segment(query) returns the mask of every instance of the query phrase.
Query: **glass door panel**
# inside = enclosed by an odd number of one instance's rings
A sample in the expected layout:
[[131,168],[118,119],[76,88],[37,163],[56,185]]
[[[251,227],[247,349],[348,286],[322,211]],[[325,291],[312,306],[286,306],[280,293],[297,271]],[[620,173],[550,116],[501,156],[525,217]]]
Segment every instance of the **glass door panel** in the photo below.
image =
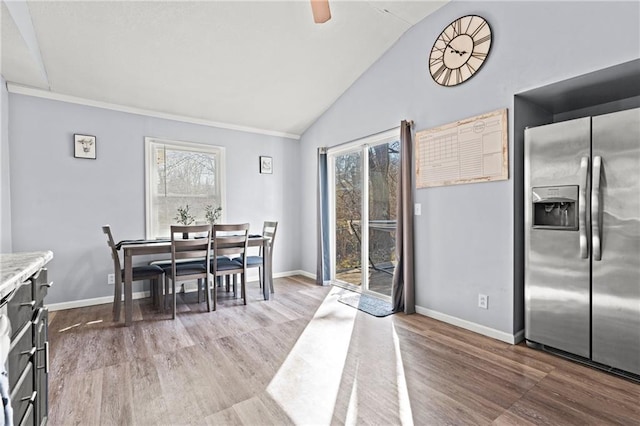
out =
[[396,219],[396,208],[400,157],[398,140],[369,147],[368,152],[368,213],[369,218],[368,231],[368,271],[367,290],[387,296],[391,296],[392,278],[396,264],[395,251]]
[[334,156],[334,185],[333,192],[335,207],[334,215],[335,241],[335,279],[358,287],[362,286],[362,250],[360,225],[362,213],[363,188],[362,184],[363,176],[362,172],[363,164],[361,150]]

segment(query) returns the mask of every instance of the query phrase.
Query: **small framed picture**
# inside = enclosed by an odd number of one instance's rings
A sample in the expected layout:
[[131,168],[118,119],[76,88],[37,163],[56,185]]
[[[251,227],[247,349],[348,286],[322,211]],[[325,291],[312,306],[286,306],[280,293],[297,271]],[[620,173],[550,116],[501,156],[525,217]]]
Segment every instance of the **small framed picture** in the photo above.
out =
[[265,174],[272,174],[273,170],[272,157],[266,156],[260,156],[260,173]]
[[96,137],[89,135],[74,134],[74,156],[77,158],[96,159]]

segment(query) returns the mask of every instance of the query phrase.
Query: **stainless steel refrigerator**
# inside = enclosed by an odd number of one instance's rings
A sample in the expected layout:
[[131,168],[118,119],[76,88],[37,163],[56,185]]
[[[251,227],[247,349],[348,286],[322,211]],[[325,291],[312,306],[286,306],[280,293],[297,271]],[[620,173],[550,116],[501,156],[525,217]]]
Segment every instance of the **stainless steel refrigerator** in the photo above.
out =
[[622,374],[640,375],[640,108],[582,118],[525,129],[525,340],[531,345],[578,357],[595,365]]

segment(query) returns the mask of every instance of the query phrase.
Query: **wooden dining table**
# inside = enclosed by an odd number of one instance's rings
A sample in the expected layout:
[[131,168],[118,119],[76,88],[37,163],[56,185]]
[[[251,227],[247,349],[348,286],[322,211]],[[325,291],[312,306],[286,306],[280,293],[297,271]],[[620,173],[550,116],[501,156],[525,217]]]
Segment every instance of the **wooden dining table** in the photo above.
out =
[[[133,260],[134,256],[171,253],[171,242],[168,240],[127,240],[119,242],[116,247],[124,253],[124,294],[125,316],[125,326],[129,326],[132,324],[133,310],[133,290],[132,292]],[[262,286],[264,299],[269,301],[272,276],[272,270],[270,250],[271,250],[270,238],[261,236],[249,236],[248,243],[248,247],[262,247],[263,251],[264,267],[262,268]],[[211,258],[216,258],[214,254]]]

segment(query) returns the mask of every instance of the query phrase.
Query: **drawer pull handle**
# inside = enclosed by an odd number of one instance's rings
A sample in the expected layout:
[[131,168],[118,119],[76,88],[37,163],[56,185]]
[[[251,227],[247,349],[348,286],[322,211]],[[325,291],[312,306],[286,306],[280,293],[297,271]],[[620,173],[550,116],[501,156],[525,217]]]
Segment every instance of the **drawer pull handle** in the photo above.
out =
[[33,391],[33,393],[29,396],[21,398],[20,401],[27,401],[27,400],[31,402],[32,404],[36,399],[37,395],[37,391]]
[[36,347],[32,347],[29,351],[24,351],[20,352],[20,355],[29,355],[30,357],[34,355],[36,352]]
[[41,287],[45,287],[49,288],[52,287],[53,283],[53,281],[52,281],[48,283],[45,283],[41,284]]
[[29,302],[22,303],[18,306],[29,306],[33,308],[35,306],[36,302],[35,300],[32,300]]

